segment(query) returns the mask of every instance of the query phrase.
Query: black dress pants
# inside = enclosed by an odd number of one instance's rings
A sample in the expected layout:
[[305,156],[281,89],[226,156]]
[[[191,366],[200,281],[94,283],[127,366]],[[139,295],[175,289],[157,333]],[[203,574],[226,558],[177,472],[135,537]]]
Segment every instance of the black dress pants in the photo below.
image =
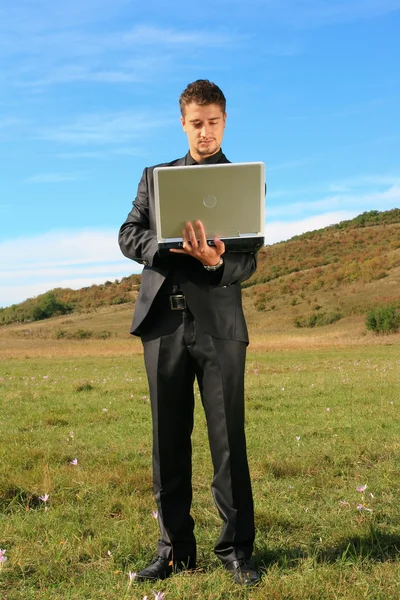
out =
[[153,427],[153,485],[158,511],[161,536],[158,549],[159,556],[178,560],[196,556],[196,545],[193,520],[190,513],[192,498],[192,456],[191,435],[193,427],[194,394],[192,385],[197,378],[207,423],[209,442],[214,470],[212,485],[213,497],[223,523],[222,532],[213,550],[224,563],[244,557],[249,558],[252,554],[254,538],[254,519],[253,502],[246,450],[244,426],[244,376],[246,344],[242,342],[213,338],[198,326],[189,310],[170,311],[167,295],[157,299],[146,321],[145,332],[141,334],[150,392]]

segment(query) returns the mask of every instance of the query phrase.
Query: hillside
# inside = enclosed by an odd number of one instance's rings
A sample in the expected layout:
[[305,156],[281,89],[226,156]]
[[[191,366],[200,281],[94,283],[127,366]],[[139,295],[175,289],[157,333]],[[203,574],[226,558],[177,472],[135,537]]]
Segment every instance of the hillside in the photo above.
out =
[[371,308],[384,304],[400,305],[400,210],[395,209],[381,213],[374,212],[361,215],[353,220],[302,235],[266,248],[260,253],[258,270],[244,285],[244,294],[248,310],[251,303],[259,313],[269,312],[280,313],[281,318],[291,318],[293,323],[302,326],[309,324],[327,324],[344,317],[363,314]]
[[[260,252],[257,272],[243,286],[244,305],[250,328],[260,334],[327,325],[340,321],[347,323],[362,318],[369,309],[384,304],[392,304],[400,308],[400,208],[385,212],[371,211],[349,221],[295,237],[287,241],[263,248]],[[0,322],[4,336],[13,334],[29,336],[33,326],[40,326],[41,336],[86,338],[93,337],[127,336],[129,322],[140,284],[140,275],[133,275],[114,282],[108,281],[99,286],[95,285],[78,290],[56,289],[16,305],[0,310]],[[55,314],[61,315],[51,319],[39,320]],[[28,331],[20,326],[29,322]]]

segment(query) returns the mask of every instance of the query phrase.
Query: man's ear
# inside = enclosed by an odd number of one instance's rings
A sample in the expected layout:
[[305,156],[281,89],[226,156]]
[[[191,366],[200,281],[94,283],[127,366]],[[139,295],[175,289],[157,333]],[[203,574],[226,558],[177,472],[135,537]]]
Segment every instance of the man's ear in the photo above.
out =
[[180,119],[184,132],[186,133],[186,122],[184,116],[181,116]]

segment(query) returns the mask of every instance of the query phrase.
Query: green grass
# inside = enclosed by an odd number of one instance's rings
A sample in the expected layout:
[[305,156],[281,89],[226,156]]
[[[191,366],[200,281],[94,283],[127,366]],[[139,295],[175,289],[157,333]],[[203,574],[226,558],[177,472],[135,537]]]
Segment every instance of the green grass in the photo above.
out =
[[[263,575],[262,584],[253,590],[238,590],[211,551],[219,534],[220,522],[210,494],[212,470],[201,403],[197,401],[194,440],[194,513],[199,549],[199,570],[194,574],[176,576],[152,588],[164,591],[166,600],[215,600],[232,598],[314,600],[331,599],[396,599],[400,597],[400,422],[400,344],[384,346],[249,353],[247,366],[246,411],[248,449],[255,501],[257,534],[254,558]],[[3,359],[0,374],[0,544],[9,559],[0,570],[0,596],[2,600],[140,599],[153,596],[150,585],[129,584],[128,572],[143,568],[155,553],[159,527],[151,514],[155,507],[151,486],[151,422],[146,379],[141,356]],[[364,483],[368,486],[363,494],[355,490]],[[39,497],[48,492],[48,507]],[[357,510],[359,503],[372,510]],[[69,464],[77,457],[77,467]]]

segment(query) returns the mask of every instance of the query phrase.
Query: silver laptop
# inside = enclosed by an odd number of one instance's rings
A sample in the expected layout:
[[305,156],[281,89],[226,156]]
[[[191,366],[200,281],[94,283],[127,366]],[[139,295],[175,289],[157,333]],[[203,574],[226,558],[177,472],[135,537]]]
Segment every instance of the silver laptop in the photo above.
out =
[[172,248],[182,248],[182,231],[186,221],[202,220],[209,244],[213,244],[213,238],[218,237],[224,241],[227,252],[249,252],[256,251],[264,244],[265,184],[265,165],[261,162],[185,166],[161,167],[154,168],[154,175],[156,210],[157,236],[159,251],[162,254]]

